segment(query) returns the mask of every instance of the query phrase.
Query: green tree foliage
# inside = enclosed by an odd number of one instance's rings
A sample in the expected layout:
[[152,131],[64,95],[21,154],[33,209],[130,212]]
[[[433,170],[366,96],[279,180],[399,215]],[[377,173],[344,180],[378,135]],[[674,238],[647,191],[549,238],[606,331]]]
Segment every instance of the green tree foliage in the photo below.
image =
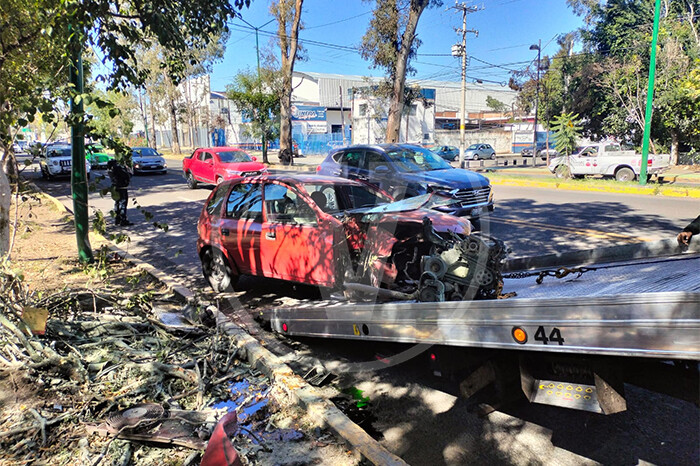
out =
[[[157,42],[170,52],[163,64],[174,81],[179,80],[185,65],[196,62],[195,52],[206,47],[213,37],[226,29],[227,20],[237,14],[236,9],[248,5],[251,0],[201,0],[194,2],[187,0],[164,0],[114,3],[108,0],[46,0],[39,2],[24,0],[0,0],[0,145],[3,150],[0,161],[3,168],[0,172],[0,255],[6,253],[9,222],[6,206],[9,205],[7,167],[15,163],[9,147],[16,131],[35,119],[40,112],[45,120],[54,114],[60,103],[71,99],[89,104],[93,102],[99,107],[109,107],[110,103],[87,94],[77,95],[73,87],[67,84],[69,53],[67,43],[79,43],[86,49],[99,50],[107,72],[94,76],[112,90],[126,90],[132,85],[141,85],[149,73],[139,66],[137,50],[151,41]],[[71,121],[86,119],[86,114],[70,115]],[[88,126],[88,132],[96,129]]]
[[565,113],[554,117],[551,128],[554,131],[555,135],[556,146],[559,151],[564,153],[568,156],[572,153],[577,144],[577,142],[581,135],[582,129],[581,122],[578,114],[569,113]]
[[[584,116],[584,132],[591,137],[598,138],[612,136],[640,145],[643,133],[654,4],[654,0],[567,0],[575,12],[585,17],[586,26],[581,32],[585,53],[570,57],[571,79],[568,89],[572,99],[570,106],[563,107]],[[666,0],[662,4],[657,53],[656,83],[654,93],[654,107],[651,125],[651,146],[671,150],[672,158],[676,159],[680,148],[690,149],[699,143],[697,136],[700,125],[700,119],[697,115],[698,101],[687,89],[693,87],[693,77],[700,66],[700,43],[698,32],[700,21],[700,0]]]
[[[92,93],[103,100],[111,103],[111,106],[98,106],[94,101],[87,105],[86,111],[94,129],[97,134],[105,135],[113,139],[126,139],[133,129],[138,105],[134,94],[117,91],[103,91],[97,90]],[[111,110],[116,108],[118,112]]]
[[416,36],[416,28],[421,15],[425,8],[442,6],[441,0],[376,0],[372,20],[362,40],[360,51],[363,58],[370,61],[372,67],[386,69],[390,103],[387,123],[386,142],[398,142],[404,98],[405,76],[415,71],[410,65],[410,60],[415,57],[416,51],[420,45],[420,41]]
[[[261,69],[260,79],[255,71],[250,70],[240,72],[235,76],[232,84],[227,87],[227,95],[241,112],[243,117],[250,120],[247,130],[252,137],[262,139],[263,135],[268,140],[274,140],[279,136],[280,106],[279,94],[281,86],[279,73],[268,69]],[[263,163],[269,163],[266,147],[263,147]]]
[[508,108],[506,104],[502,102],[497,99],[492,97],[488,94],[486,100],[486,105],[492,110],[495,112],[504,112],[508,110]]

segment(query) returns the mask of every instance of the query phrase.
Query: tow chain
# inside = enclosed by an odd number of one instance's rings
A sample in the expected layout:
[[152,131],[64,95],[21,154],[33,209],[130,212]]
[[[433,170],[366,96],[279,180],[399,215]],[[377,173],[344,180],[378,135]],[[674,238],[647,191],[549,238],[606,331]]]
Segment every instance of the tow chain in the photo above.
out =
[[517,279],[526,278],[534,276],[537,276],[536,283],[541,284],[546,276],[552,276],[560,279],[572,274],[577,274],[575,278],[579,278],[585,272],[598,270],[596,268],[580,267],[566,268],[568,267],[561,267],[557,269],[551,269],[538,272],[515,272],[503,275],[503,278],[510,279]]

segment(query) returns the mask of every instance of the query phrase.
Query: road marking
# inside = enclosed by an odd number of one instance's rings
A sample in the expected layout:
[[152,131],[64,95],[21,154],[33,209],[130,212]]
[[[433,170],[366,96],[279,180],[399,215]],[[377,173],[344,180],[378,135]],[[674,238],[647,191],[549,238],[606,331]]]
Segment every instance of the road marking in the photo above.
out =
[[490,217],[488,221],[514,224],[525,225],[537,228],[576,234],[599,239],[614,239],[621,240],[632,243],[653,241],[653,239],[639,236],[604,232],[596,230],[552,225],[529,221],[509,219]]

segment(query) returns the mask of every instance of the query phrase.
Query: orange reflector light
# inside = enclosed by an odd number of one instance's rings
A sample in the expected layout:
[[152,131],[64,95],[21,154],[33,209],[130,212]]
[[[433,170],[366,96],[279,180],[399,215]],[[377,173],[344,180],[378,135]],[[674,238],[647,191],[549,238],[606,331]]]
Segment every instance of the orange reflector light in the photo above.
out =
[[288,327],[286,323],[283,323],[282,325],[282,329],[285,333],[286,332],[288,331]]
[[524,344],[526,343],[528,338],[526,333],[525,330],[519,327],[514,327],[512,330],[512,336],[515,341],[520,344]]

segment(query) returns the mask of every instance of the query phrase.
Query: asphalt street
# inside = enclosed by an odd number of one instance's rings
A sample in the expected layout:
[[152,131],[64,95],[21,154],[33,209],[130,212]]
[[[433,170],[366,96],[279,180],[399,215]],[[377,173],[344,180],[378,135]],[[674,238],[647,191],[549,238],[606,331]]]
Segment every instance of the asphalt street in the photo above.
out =
[[[628,411],[614,416],[604,416],[539,405],[520,406],[495,412],[483,419],[470,411],[467,403],[456,395],[453,384],[432,377],[420,357],[379,371],[343,372],[348,363],[377,359],[406,348],[389,345],[366,346],[329,340],[287,341],[276,351],[301,371],[318,364],[340,376],[344,385],[360,388],[371,401],[376,420],[372,423],[385,446],[411,464],[672,464],[697,465],[700,461],[700,413],[694,405],[632,387],[628,389]],[[496,209],[482,224],[483,231],[506,241],[515,257],[545,254],[672,237],[700,212],[699,201],[687,199],[495,186]],[[129,218],[135,225],[118,230],[110,224],[110,231],[126,232],[131,239],[126,248],[133,254],[181,280],[184,285],[195,291],[206,289],[195,248],[197,218],[211,187],[189,190],[180,173],[174,170],[165,175],[134,176],[129,196],[154,216],[150,221],[129,201]],[[317,290],[273,281],[243,280],[242,289],[231,302],[240,307],[261,307],[318,298]],[[69,180],[42,181],[36,173],[29,173],[41,188],[71,207]],[[113,201],[96,193],[90,195],[90,207],[106,213],[112,209]],[[151,225],[155,221],[167,223],[168,231],[164,232]]]

